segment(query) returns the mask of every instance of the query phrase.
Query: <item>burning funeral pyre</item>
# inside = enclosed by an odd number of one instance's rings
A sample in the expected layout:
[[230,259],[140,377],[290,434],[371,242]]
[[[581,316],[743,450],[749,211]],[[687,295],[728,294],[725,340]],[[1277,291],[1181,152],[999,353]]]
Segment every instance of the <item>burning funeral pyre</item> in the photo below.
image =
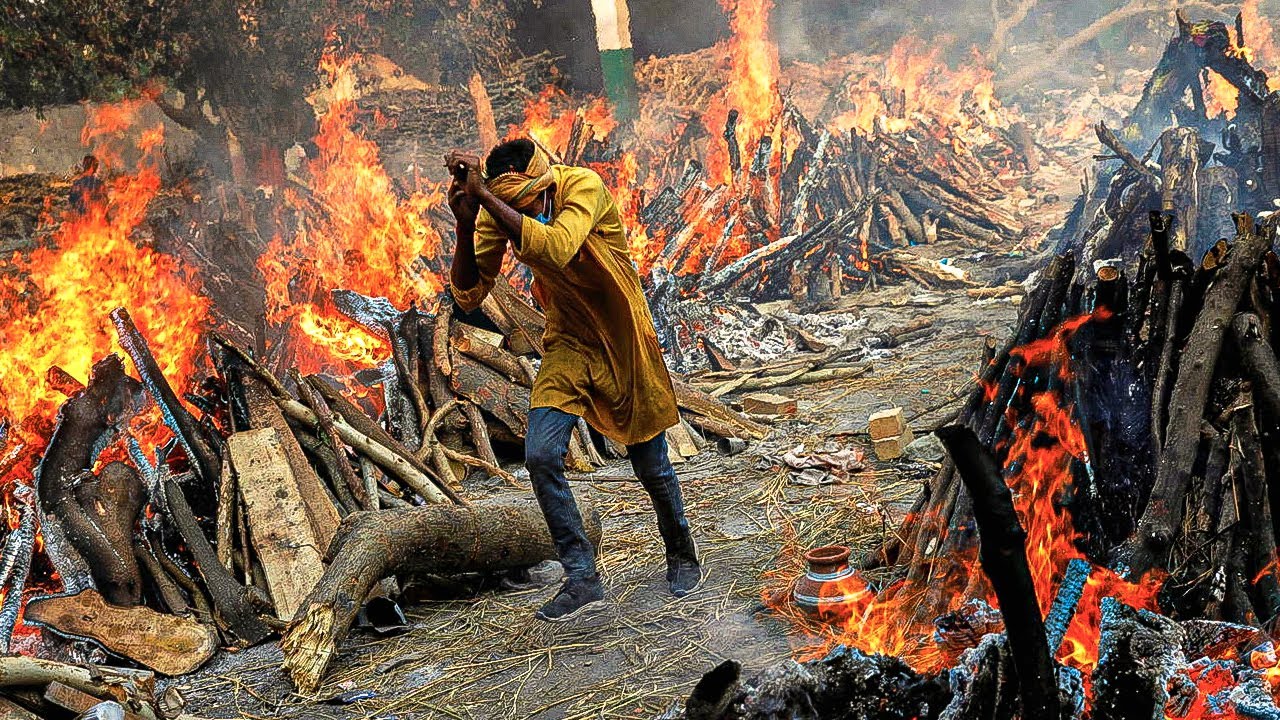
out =
[[[357,79],[358,57],[330,51],[319,68],[327,80],[313,156],[302,173],[249,199],[205,178],[162,188],[159,131],[145,132],[137,171],[115,175],[84,207],[42,207],[43,245],[14,255],[0,277],[0,301],[9,313],[0,363],[0,464],[8,528],[1,565],[0,640],[20,656],[0,658],[5,673],[122,702],[139,715],[156,715],[149,672],[59,665],[121,658],[168,676],[193,671],[222,646],[251,646],[279,633],[289,676],[300,690],[314,692],[352,624],[399,625],[396,577],[517,570],[554,556],[535,505],[514,499],[470,503],[463,483],[471,472],[516,482],[504,465],[518,457],[545,324],[514,267],[477,314],[460,314],[442,293],[453,239],[442,186],[421,182],[411,191],[387,174],[372,136],[430,113],[381,111]],[[1262,626],[1280,611],[1270,491],[1275,464],[1267,438],[1280,419],[1271,307],[1280,289],[1273,220],[1228,214],[1280,194],[1271,91],[1223,24],[1183,25],[1126,127],[1096,132],[1117,159],[1059,230],[1064,254],[1042,271],[1008,345],[985,358],[977,388],[945,441],[953,454],[888,543],[854,576],[827,591],[848,599],[834,616],[802,618],[781,593],[770,604],[822,641],[794,663],[745,684],[729,664],[706,676],[685,709],[689,718],[769,717],[805,708],[821,717],[969,717],[1132,708],[1179,718],[1275,713],[1272,684],[1280,662]],[[769,2],[736,3],[732,38],[712,52],[643,64],[641,118],[620,128],[602,102],[579,108],[564,92],[509,83],[468,89],[478,111],[527,97],[519,127],[559,161],[595,168],[617,196],[672,366],[713,368],[698,383],[675,381],[683,422],[667,433],[675,455],[690,456],[709,438],[760,440],[770,428],[717,399],[731,391],[856,376],[858,351],[791,326],[788,341],[812,354],[742,370],[707,334],[718,306],[789,298],[798,310],[827,310],[846,292],[905,280],[929,288],[968,285],[962,273],[914,249],[944,241],[1001,252],[1032,248],[1036,222],[1022,213],[1042,152],[1025,117],[996,101],[987,70],[949,67],[918,40],[901,40],[886,59],[839,59],[800,82],[785,77],[765,26]],[[571,442],[568,465],[587,472],[622,452],[581,426]],[[101,148],[136,116],[127,102],[96,112],[84,135]],[[1159,148],[1158,164],[1129,148]]]
[[[1274,322],[1280,291],[1280,264],[1274,251],[1278,222],[1267,201],[1280,193],[1269,167],[1278,157],[1269,117],[1280,107],[1266,76],[1250,66],[1238,27],[1179,19],[1179,26],[1129,123],[1119,135],[1100,123],[1097,137],[1113,154],[1095,192],[1084,195],[1060,232],[1064,252],[1049,265],[1024,303],[1009,344],[984,358],[977,386],[954,424],[938,432],[950,456],[883,547],[820,589],[827,601],[816,618],[797,611],[786,586],[768,600],[814,639],[803,664],[787,663],[746,681],[730,661],[706,675],[686,704],[687,718],[846,717],[943,717],[1271,718],[1279,716],[1280,682],[1273,624],[1280,610],[1275,517],[1280,368]],[[1232,118],[1206,116],[1206,95],[1235,109]],[[1173,116],[1181,126],[1163,130],[1152,119]],[[1249,206],[1266,209],[1259,217],[1231,212]]]

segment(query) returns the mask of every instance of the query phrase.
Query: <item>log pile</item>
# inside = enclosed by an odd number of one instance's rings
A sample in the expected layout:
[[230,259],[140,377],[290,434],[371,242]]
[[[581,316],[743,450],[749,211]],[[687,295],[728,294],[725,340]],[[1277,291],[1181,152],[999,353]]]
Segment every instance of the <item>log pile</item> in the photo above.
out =
[[[1280,713],[1267,674],[1276,663],[1269,629],[1280,616],[1274,493],[1280,486],[1280,462],[1263,438],[1279,433],[1280,343],[1271,333],[1280,291],[1274,272],[1277,222],[1238,216],[1238,233],[1227,252],[1194,265],[1168,247],[1170,219],[1156,212],[1151,244],[1134,281],[1112,266],[1102,266],[1085,284],[1068,255],[1057,257],[1026,304],[1008,346],[985,361],[979,382],[955,425],[938,432],[951,455],[888,542],[863,562],[864,572],[895,565],[900,582],[885,585],[875,603],[902,601],[898,621],[920,638],[907,659],[923,669],[894,666],[892,687],[868,685],[867,675],[899,661],[842,647],[822,660],[778,666],[747,682],[726,666],[709,673],[686,705],[687,720],[738,720],[772,717],[779,709],[826,708],[815,717],[843,718],[848,704],[892,702],[888,717],[996,718],[1021,705],[1023,716],[1076,717],[1110,707],[1122,717],[1186,717],[1190,707],[1227,707],[1256,718]],[[1037,449],[1071,443],[1076,435],[1045,421],[1065,411],[1078,434],[1079,448],[1037,480],[1058,484],[1047,493],[1030,486],[1024,468],[1042,462]],[[1063,640],[1076,617],[1098,617],[1089,666],[1064,651]],[[993,626],[978,623],[970,598],[998,600],[1002,619]],[[1081,598],[1090,577],[1113,586],[1116,596]],[[1032,547],[1058,554],[1046,568],[1032,561]],[[938,668],[920,660],[925,647],[950,661]],[[854,648],[866,642],[854,621],[847,639]],[[1051,534],[1064,534],[1072,541],[1065,550],[1052,545]],[[1134,584],[1108,580],[1112,569],[1128,575]],[[981,543],[981,574],[975,572],[973,551]],[[1221,673],[1230,682],[1209,683],[1205,673]],[[1124,588],[1150,588],[1141,599]],[[1069,525],[1045,523],[1056,514]]]
[[[5,593],[0,612],[6,646],[24,608],[26,628],[39,627],[70,646],[91,647],[165,675],[192,672],[223,646],[250,646],[283,631],[287,668],[300,688],[313,690],[367,598],[395,599],[400,580],[459,573],[493,573],[520,569],[556,556],[539,511],[530,501],[508,499],[472,506],[464,497],[464,482],[471,473],[521,486],[501,464],[519,458],[546,319],[502,281],[478,312],[463,316],[445,296],[430,315],[337,290],[334,304],[389,341],[391,360],[348,380],[269,367],[235,342],[214,333],[208,342],[214,375],[182,397],[167,380],[141,329],[123,308],[110,316],[137,379],[127,372],[125,359],[111,354],[97,363],[86,385],[51,370],[67,396],[35,474],[35,492],[18,483],[10,501],[17,526],[5,539],[0,574]],[[698,452],[705,434],[752,439],[764,438],[768,428],[676,378],[683,422],[670,431],[674,462]],[[575,435],[567,464],[585,473],[626,452],[582,425]],[[144,447],[148,417],[165,425],[154,458]],[[23,450],[0,426],[5,472]],[[582,506],[595,535],[600,527],[585,499]],[[40,595],[22,606],[26,586],[37,586]]]
[[[1269,439],[1280,433],[1280,334],[1280,260],[1275,251],[1280,215],[1236,213],[1225,226],[1220,215],[1278,193],[1262,174],[1269,150],[1239,138],[1265,136],[1267,109],[1278,101],[1234,48],[1226,25],[1180,20],[1178,32],[1134,117],[1119,135],[1100,125],[1096,133],[1119,167],[1096,199],[1085,194],[1065,229],[1065,250],[1042,273],[1003,349],[988,345],[975,389],[952,427],[938,432],[951,455],[888,540],[861,563],[864,573],[888,573],[899,581],[859,585],[853,619],[824,619],[835,640],[857,647],[890,645],[897,624],[911,641],[897,646],[911,667],[842,646],[823,659],[781,665],[745,682],[731,665],[709,672],[689,699],[683,718],[741,720],[808,712],[824,718],[855,717],[848,709],[879,701],[887,717],[995,718],[1012,716],[1202,717],[1211,712],[1237,717],[1276,717],[1280,698],[1269,678],[1277,664],[1272,633],[1280,614],[1276,504],[1280,499],[1280,459]],[[1219,146],[1205,141],[1203,105],[1178,105],[1208,66],[1241,89],[1240,115]],[[1190,122],[1157,135],[1158,164],[1134,154],[1121,138],[1145,132],[1150,107],[1161,107]],[[873,670],[894,678],[889,688],[866,683]],[[991,623],[988,602],[999,601],[1001,620]]]
[[[656,281],[650,296],[699,294],[764,301],[790,297],[802,308],[818,308],[837,300],[845,288],[873,287],[884,279],[909,277],[930,287],[939,286],[938,279],[921,275],[907,258],[896,258],[894,250],[947,239],[982,248],[1011,248],[1026,232],[1024,220],[1006,207],[1007,190],[996,177],[1016,177],[1011,170],[990,165],[922,131],[866,134],[824,127],[807,119],[788,102],[776,119],[780,142],[768,135],[747,147],[735,131],[738,114],[731,112],[723,136],[731,167],[731,181],[726,184],[709,175],[701,163],[689,159],[676,181],[655,193],[640,206],[637,218],[647,237],[651,264],[671,270]],[[609,150],[592,140],[578,153],[571,143],[563,161],[599,167],[609,159]],[[797,148],[787,156],[781,146]]]

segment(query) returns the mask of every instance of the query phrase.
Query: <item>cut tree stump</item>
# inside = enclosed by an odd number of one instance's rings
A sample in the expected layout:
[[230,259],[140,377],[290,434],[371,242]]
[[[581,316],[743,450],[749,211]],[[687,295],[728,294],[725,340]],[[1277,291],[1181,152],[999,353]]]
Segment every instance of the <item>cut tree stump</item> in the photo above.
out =
[[266,577],[269,592],[279,618],[286,621],[291,618],[323,573],[322,545],[312,532],[305,503],[277,431],[271,427],[235,433],[227,439],[227,445],[238,480],[238,490],[245,503],[251,540]]
[[[543,515],[534,499],[522,497],[463,507],[444,505],[354,513],[345,519],[327,556],[330,563],[324,575],[284,632],[281,643],[284,669],[300,692],[316,692],[339,643],[347,634],[359,609],[379,581],[390,576],[446,575],[467,572],[492,572],[530,566],[557,557]],[[590,540],[597,545],[602,532],[599,517],[592,502],[580,501],[579,506]]]
[[130,659],[164,675],[181,675],[194,671],[211,658],[217,647],[216,632],[192,619],[154,611],[143,606],[123,607],[111,605],[95,590],[86,590],[77,594],[45,597],[31,600],[26,606],[25,617],[28,622],[45,626],[64,636],[94,640],[113,653]]

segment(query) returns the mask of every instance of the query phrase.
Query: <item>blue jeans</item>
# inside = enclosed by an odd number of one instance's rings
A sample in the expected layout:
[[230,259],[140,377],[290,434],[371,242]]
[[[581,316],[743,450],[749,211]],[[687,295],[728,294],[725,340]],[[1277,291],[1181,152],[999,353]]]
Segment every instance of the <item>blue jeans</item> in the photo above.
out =
[[[579,417],[554,408],[540,407],[530,410],[528,431],[525,443],[526,463],[534,490],[567,576],[571,579],[590,579],[596,577],[595,550],[586,534],[581,515],[564,474],[564,460],[572,433]],[[633,470],[652,500],[657,516],[658,527],[669,555],[693,555],[694,551],[677,477],[669,461],[665,433],[659,433],[654,439],[627,447]]]

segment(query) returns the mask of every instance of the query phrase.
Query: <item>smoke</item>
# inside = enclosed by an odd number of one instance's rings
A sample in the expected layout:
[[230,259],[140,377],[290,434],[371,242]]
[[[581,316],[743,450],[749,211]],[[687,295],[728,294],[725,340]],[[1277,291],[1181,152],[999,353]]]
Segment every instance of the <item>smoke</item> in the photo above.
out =
[[[1022,8],[1025,16],[1007,29],[996,55],[997,71],[1052,59],[1043,77],[1032,83],[1032,90],[1087,84],[1098,75],[1119,75],[1128,69],[1149,70],[1175,27],[1174,11],[1180,4],[1191,19],[1212,19],[1232,23],[1240,3],[1176,2],[1159,3],[1125,0],[994,0],[949,0],[776,0],[771,27],[783,60],[822,61],[841,54],[883,54],[904,36],[914,36],[943,51],[954,64],[990,52],[996,25]],[[544,0],[540,3],[521,3],[516,18],[516,40],[525,52],[550,50],[561,58],[572,89],[598,93],[602,88],[590,0]],[[708,47],[728,36],[727,18],[718,0],[633,0],[630,4],[632,37],[637,58],[678,54]],[[1280,10],[1280,0],[1262,0],[1261,13],[1270,17]],[[1073,45],[1068,52],[1054,53],[1067,40]]]

